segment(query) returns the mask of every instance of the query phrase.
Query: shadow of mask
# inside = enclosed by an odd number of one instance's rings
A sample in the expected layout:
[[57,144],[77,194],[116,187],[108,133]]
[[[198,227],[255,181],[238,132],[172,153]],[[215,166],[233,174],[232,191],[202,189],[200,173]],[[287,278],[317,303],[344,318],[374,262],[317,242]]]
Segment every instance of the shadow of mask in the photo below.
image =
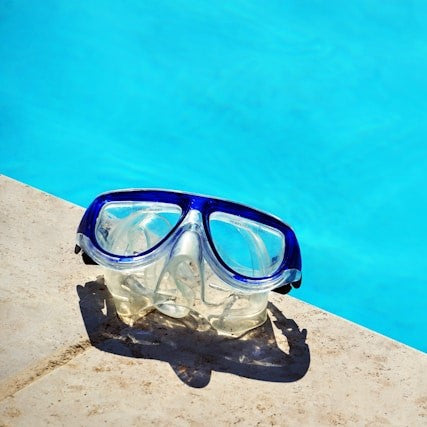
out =
[[223,337],[195,312],[181,319],[171,318],[157,311],[150,312],[131,327],[125,324],[117,316],[112,298],[101,277],[95,281],[87,282],[84,286],[78,285],[77,290],[82,317],[90,340],[93,346],[103,351],[127,357],[153,359],[168,362],[179,378],[187,385],[198,388],[204,387],[209,383],[212,371],[225,372],[253,379],[275,382],[292,382],[301,379],[306,373],[310,364],[310,351],[306,342],[307,330],[300,330],[294,320],[286,318],[275,305],[270,302],[268,306],[269,317],[264,324],[238,338]]

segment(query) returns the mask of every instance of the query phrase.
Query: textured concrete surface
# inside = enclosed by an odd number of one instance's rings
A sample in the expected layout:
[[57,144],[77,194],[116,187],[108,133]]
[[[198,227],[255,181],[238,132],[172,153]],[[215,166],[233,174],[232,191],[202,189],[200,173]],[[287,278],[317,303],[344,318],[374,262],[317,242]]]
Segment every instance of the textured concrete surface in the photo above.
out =
[[79,258],[71,256],[75,234],[75,229],[83,210],[75,206],[4,177],[0,176],[0,332],[0,397],[5,394],[5,386],[9,380],[16,382],[16,376],[29,376],[50,360],[53,354],[60,355],[64,350],[77,343],[87,341],[87,337],[78,306],[74,303],[75,297],[75,284],[84,281],[87,274],[82,267]]
[[290,297],[272,294],[269,309],[270,321],[238,341],[222,339],[213,333],[194,333],[185,321],[174,321],[153,313],[132,329],[120,323],[115,316],[98,267],[86,266],[73,253],[75,229],[82,213],[82,209],[0,175],[0,323],[0,425],[124,425],[156,424],[161,425],[405,425],[427,425],[427,356],[422,353]]

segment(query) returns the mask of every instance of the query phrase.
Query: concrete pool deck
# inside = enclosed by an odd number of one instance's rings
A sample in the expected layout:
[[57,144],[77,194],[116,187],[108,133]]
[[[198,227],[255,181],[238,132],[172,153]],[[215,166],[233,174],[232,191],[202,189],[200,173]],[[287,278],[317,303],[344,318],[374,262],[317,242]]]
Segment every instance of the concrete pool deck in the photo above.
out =
[[212,336],[193,335],[181,325],[172,325],[159,316],[146,319],[145,330],[131,330],[118,322],[111,310],[111,299],[103,284],[99,267],[86,265],[73,253],[76,228],[83,212],[82,208],[0,175],[0,426],[19,425],[136,425],[145,424],[168,425],[385,425],[414,426],[427,424],[427,358],[425,354],[293,298],[272,293],[269,308],[270,321],[243,341],[226,342]]

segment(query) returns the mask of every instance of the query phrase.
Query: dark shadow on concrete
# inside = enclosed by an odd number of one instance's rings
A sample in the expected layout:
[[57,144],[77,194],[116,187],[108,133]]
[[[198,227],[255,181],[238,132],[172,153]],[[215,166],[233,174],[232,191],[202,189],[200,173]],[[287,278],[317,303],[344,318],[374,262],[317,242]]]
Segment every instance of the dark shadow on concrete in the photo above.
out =
[[[291,319],[286,318],[272,302],[268,304],[269,318],[265,324],[247,333],[239,338],[232,339],[216,335],[216,331],[209,327],[202,331],[198,330],[194,319],[172,319],[154,310],[132,327],[125,324],[117,317],[111,295],[103,283],[102,278],[96,281],[88,282],[84,286],[78,285],[77,290],[80,300],[80,309],[92,345],[101,350],[128,357],[154,359],[168,362],[182,381],[192,387],[204,387],[209,383],[212,371],[221,371],[259,380],[275,382],[290,382],[297,381],[305,375],[310,365],[310,352],[306,341],[307,331],[299,329],[298,325]],[[277,341],[273,330],[272,322],[287,340],[281,337]],[[278,341],[288,345],[289,349],[283,350],[279,348]]]

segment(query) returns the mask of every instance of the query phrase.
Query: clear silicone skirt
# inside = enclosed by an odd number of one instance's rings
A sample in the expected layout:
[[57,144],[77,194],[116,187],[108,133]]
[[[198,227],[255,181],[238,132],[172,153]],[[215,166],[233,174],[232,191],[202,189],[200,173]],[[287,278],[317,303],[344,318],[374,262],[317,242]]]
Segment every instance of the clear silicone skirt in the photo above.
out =
[[204,280],[198,266],[192,261],[183,259],[165,269],[165,260],[160,260],[137,271],[119,271],[111,269],[105,269],[104,279],[105,283],[113,297],[117,313],[123,322],[131,326],[140,318],[155,309],[171,317],[180,318],[191,316],[196,320],[200,316],[207,320],[219,333],[232,336],[238,336],[264,323],[267,313],[268,292],[249,294],[238,292],[220,281],[212,273],[208,265],[204,262]]
[[[122,321],[131,326],[152,310],[158,310],[164,314],[176,318],[191,316],[196,319],[202,317],[222,335],[238,336],[264,323],[267,317],[268,287],[249,288],[240,286],[222,275],[211,246],[206,237],[206,232],[200,213],[196,210],[190,210],[184,218],[180,207],[173,204],[140,202],[114,202],[105,204],[98,214],[94,233],[97,244],[106,253],[127,256],[140,253],[157,246],[157,250],[142,262],[129,266],[100,257],[87,236],[78,233],[78,243],[90,257],[103,266],[105,283],[112,295],[117,312]],[[252,277],[268,276],[276,270],[282,261],[285,251],[285,237],[281,232],[269,226],[228,213],[218,212],[210,215],[208,228],[218,256],[237,273]],[[291,273],[288,282],[296,278]]]

